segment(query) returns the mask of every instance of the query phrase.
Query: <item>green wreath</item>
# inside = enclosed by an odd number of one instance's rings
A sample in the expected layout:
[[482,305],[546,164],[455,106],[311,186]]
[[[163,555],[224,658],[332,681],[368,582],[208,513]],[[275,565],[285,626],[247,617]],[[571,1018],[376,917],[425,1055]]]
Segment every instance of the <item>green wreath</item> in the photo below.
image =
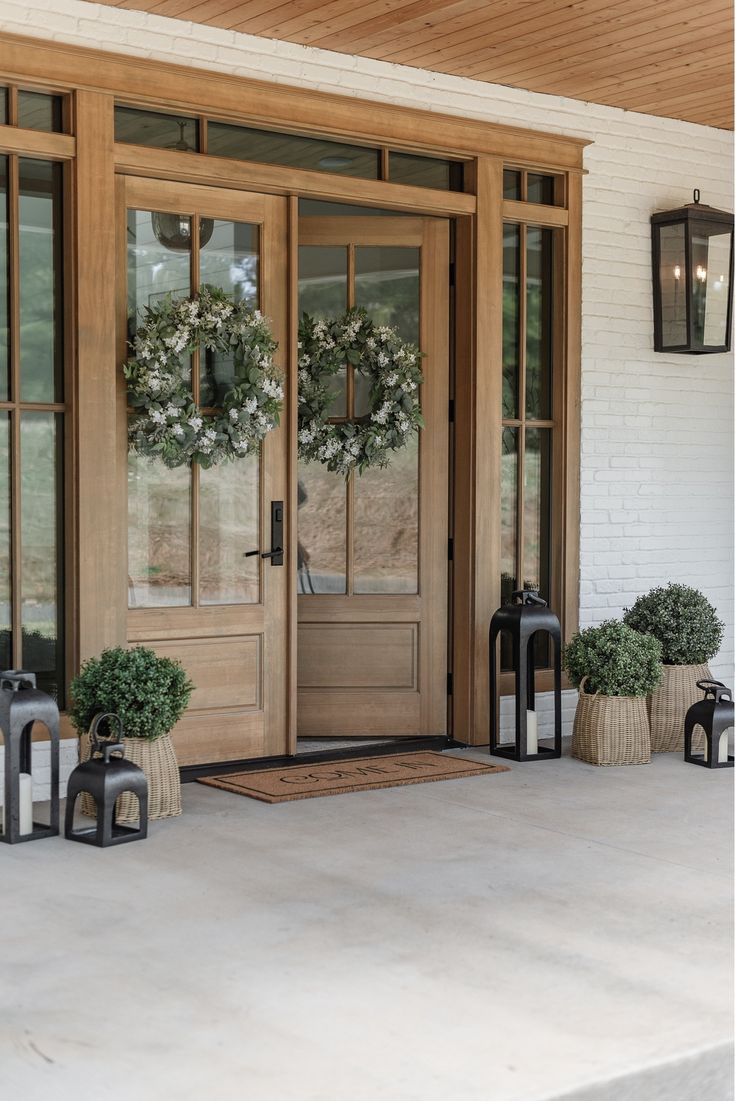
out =
[[[221,289],[204,285],[197,296],[190,298],[169,297],[146,309],[131,346],[132,356],[124,366],[129,403],[136,412],[129,426],[129,448],[142,455],[159,457],[169,468],[196,462],[205,468],[255,451],[264,437],[278,425],[284,394],[281,377],[272,360],[278,346],[266,317],[242,302],[233,302]],[[188,357],[199,346],[233,357],[235,379],[217,412],[206,415],[194,402],[189,379]]]
[[[346,475],[356,468],[360,473],[371,467],[388,465],[392,453],[404,447],[413,433],[423,426],[420,408],[419,392],[423,377],[419,364],[422,354],[415,345],[402,341],[394,328],[375,325],[363,308],[352,308],[338,319],[325,322],[304,314],[299,325],[298,386],[298,448],[301,459],[321,462],[330,470]],[[330,423],[327,413],[335,395],[329,383],[346,363],[350,364],[370,382],[370,410],[364,418]]]

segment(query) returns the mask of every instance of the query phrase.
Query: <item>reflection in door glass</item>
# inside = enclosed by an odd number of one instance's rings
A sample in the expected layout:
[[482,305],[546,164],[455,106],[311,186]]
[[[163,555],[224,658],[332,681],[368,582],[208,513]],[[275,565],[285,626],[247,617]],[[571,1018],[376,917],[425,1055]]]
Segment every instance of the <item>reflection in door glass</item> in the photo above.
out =
[[9,277],[8,218],[8,180],[7,176],[8,158],[0,155],[0,401],[7,401],[9,396]]
[[10,490],[11,481],[10,466],[10,421],[8,412],[0,415],[0,667],[7,669],[13,667],[11,623],[11,579]]
[[160,461],[130,453],[128,459],[128,579],[130,608],[190,605],[191,601],[190,532],[191,476],[189,466],[168,469]]
[[63,322],[63,306],[60,293],[62,281],[61,203],[62,169],[60,164],[21,158],[19,162],[19,292],[21,399],[26,402],[53,402],[62,400]]
[[[299,250],[299,315],[306,313],[315,318],[333,320],[339,317],[347,307],[348,296],[347,275],[347,248],[340,247],[301,246]],[[332,380],[334,399],[329,409],[329,415],[333,417],[343,417],[347,415],[346,400],[346,371],[344,367]]]
[[[202,220],[207,223],[207,232],[202,234],[200,257],[200,285],[214,286],[223,290],[237,302],[244,302],[254,308],[258,307],[258,226],[224,220]],[[200,378],[200,405],[213,406],[221,403],[234,381],[234,360],[202,348]]]
[[[418,591],[418,525],[419,447],[416,435],[407,446],[393,455],[388,468],[370,470],[354,480],[354,593],[414,593]],[[363,306],[376,324],[394,326],[404,340],[419,344],[419,309],[420,297],[419,274],[420,249],[392,247],[358,247],[355,251],[355,296],[357,305]],[[369,408],[369,383],[357,372],[355,378],[355,416],[365,416]]]
[[346,488],[344,478],[339,474],[329,471],[320,463],[301,463],[299,463],[297,576],[298,592],[303,594],[346,593]]
[[200,604],[207,605],[244,604],[259,602],[259,554],[244,557],[247,551],[260,550],[259,529],[259,456],[251,456],[200,471],[199,538]]
[[175,219],[178,229],[176,234],[170,232],[170,226],[163,222],[161,215],[155,215],[148,211],[130,210],[128,214],[127,234],[128,308],[129,335],[133,336],[144,307],[158,304],[168,294],[185,297],[190,294],[191,242],[190,218],[178,215],[164,215],[170,219]]
[[58,584],[62,552],[60,516],[61,452],[62,428],[61,415],[50,412],[23,412],[20,419],[20,456],[21,490],[20,504],[21,540],[20,572],[21,576],[21,616],[23,663],[37,674],[38,687],[56,697],[63,688],[63,656],[60,643],[60,627],[63,621],[62,595]]

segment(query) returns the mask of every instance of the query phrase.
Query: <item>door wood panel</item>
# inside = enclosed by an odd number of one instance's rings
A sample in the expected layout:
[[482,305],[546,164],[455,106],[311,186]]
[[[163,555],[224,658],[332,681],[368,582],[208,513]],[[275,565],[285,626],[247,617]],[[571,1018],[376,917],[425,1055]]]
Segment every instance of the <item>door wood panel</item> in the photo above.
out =
[[348,249],[349,305],[354,301],[356,250],[363,248],[411,248],[419,250],[419,344],[424,355],[421,400],[425,426],[419,437],[417,593],[355,592],[357,526],[354,487],[347,490],[346,545],[346,593],[301,593],[298,597],[298,735],[316,737],[360,735],[420,736],[447,733],[448,512],[449,282],[449,237],[447,220],[417,217],[314,217],[300,218],[299,245]]

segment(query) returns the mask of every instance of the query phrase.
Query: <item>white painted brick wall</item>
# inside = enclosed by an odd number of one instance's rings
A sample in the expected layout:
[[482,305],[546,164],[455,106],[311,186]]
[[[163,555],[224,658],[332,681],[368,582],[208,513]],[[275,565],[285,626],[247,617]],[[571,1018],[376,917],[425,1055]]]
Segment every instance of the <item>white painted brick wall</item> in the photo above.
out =
[[[732,448],[733,366],[730,356],[669,356],[653,353],[649,216],[653,210],[675,207],[689,201],[694,187],[700,187],[704,203],[733,210],[732,135],[724,131],[291,44],[77,0],[0,0],[0,29],[240,75],[592,139],[585,155],[583,246],[583,337],[580,597],[583,626],[620,614],[638,595],[657,583],[675,580],[700,587],[716,605],[727,626],[726,640],[712,671],[726,680],[733,677],[733,509]],[[565,712],[571,716],[572,693],[565,695]]]

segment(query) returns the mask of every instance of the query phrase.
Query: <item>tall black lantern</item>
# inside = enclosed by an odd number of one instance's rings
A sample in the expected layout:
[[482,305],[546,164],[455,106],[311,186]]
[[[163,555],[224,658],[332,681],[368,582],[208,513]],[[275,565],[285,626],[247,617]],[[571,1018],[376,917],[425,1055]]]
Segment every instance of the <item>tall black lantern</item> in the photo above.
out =
[[[518,761],[560,758],[562,742],[561,689],[561,632],[559,620],[536,590],[513,591],[510,603],[502,606],[493,614],[490,625],[489,645],[490,703],[490,754]],[[538,633],[547,635],[553,644],[554,686],[554,733],[552,746],[542,745],[538,739],[538,720],[535,708],[535,641]],[[497,639],[504,631],[511,639],[515,676],[515,721],[514,740],[509,743],[501,743],[498,719],[498,706]]]
[[729,351],[731,344],[733,263],[733,214],[715,209],[699,202],[699,191],[695,189],[692,203],[676,210],[654,213],[651,218],[652,236],[654,314],[654,349],[659,352],[702,354]]
[[[0,671],[0,729],[4,743],[4,781],[3,826],[0,840],[10,844],[55,836],[59,834],[59,712],[55,701],[45,693],[37,689],[35,674],[20,670]],[[50,806],[47,825],[34,820],[32,788],[32,731],[36,722],[45,725],[50,739]]]

